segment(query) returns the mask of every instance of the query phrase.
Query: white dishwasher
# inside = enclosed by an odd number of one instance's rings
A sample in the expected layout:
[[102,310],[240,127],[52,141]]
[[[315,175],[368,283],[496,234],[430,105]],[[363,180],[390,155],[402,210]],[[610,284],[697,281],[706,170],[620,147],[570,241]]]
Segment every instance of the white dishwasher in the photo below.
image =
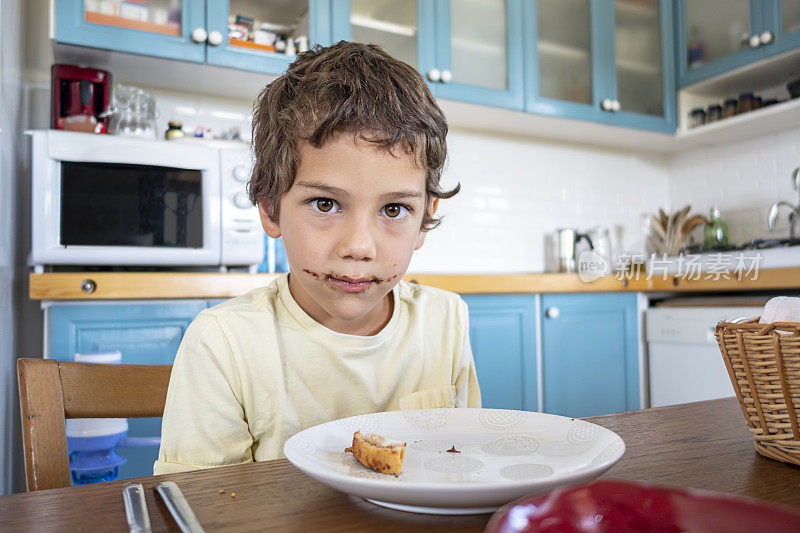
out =
[[755,317],[761,314],[763,306],[695,307],[665,307],[650,307],[646,312],[645,325],[648,350],[649,394],[649,407],[656,407],[733,396],[734,392],[714,334],[716,324],[721,320],[729,320],[742,317]]

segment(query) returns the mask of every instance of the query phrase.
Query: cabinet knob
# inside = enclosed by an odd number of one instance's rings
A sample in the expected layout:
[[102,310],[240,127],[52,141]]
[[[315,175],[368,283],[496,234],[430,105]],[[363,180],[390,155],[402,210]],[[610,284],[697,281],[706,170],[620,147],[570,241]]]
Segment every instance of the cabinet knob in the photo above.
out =
[[223,41],[223,37],[221,32],[217,31],[211,31],[208,35],[208,43],[213,46],[219,46]]
[[761,44],[764,45],[768,44],[772,42],[774,37],[773,33],[770,31],[765,31],[761,33],[760,38]]
[[97,288],[97,285],[95,281],[91,279],[86,279],[81,282],[80,288],[82,292],[90,294],[95,292]]
[[612,100],[607,98],[607,99],[602,100],[601,104],[600,105],[601,109],[605,111],[611,111],[613,107],[613,103]]
[[545,311],[546,317],[552,319],[557,319],[560,314],[560,310],[556,307],[550,307]]
[[761,39],[759,35],[752,35],[749,40],[749,45],[754,48],[760,46],[761,44]]
[[452,81],[452,75],[451,71],[447,70],[443,70],[441,73],[441,82],[446,83]]
[[191,37],[193,41],[198,44],[201,44],[207,41],[208,35],[204,28],[197,28],[192,31]]
[[611,103],[611,109],[613,112],[617,112],[621,110],[621,105],[619,101],[617,100],[613,100]]
[[441,79],[441,72],[437,69],[433,68],[435,69],[430,69],[427,74],[429,81],[435,82],[439,82]]

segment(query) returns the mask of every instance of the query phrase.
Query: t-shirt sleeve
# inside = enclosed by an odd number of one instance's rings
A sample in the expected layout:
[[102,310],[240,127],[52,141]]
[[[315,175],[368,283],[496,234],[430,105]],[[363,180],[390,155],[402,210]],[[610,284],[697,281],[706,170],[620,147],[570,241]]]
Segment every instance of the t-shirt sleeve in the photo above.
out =
[[462,301],[460,311],[462,317],[460,321],[462,329],[463,338],[462,345],[463,346],[455,382],[456,395],[455,398],[455,407],[464,407],[477,408],[481,407],[481,398],[474,361],[469,338],[469,321],[466,303]]
[[162,423],[161,442],[158,458],[154,465],[154,475],[249,462],[253,461],[252,447],[253,443],[242,405],[242,388],[235,360],[224,332],[214,315],[203,312],[191,323],[180,345],[172,370]]

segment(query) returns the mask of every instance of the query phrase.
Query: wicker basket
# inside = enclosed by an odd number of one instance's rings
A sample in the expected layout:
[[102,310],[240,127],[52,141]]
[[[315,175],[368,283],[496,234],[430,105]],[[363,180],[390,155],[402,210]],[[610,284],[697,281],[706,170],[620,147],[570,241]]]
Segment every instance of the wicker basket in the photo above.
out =
[[748,425],[754,436],[756,449],[761,455],[781,461],[800,465],[800,424],[798,418],[800,411],[800,323],[781,322],[761,325],[756,318],[740,323],[720,322],[716,327],[716,335],[722,355],[740,405]]

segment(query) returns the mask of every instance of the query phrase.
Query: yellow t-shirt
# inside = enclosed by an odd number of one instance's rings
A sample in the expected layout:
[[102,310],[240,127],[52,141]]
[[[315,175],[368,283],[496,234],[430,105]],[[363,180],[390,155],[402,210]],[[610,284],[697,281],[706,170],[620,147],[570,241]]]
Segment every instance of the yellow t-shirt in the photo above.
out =
[[187,330],[174,361],[162,424],[161,445],[153,473],[158,474],[281,458],[285,440],[303,429],[343,417],[389,410],[446,407],[480,407],[480,394],[469,341],[467,306],[461,298],[447,291],[401,282],[393,289],[394,307],[389,323],[375,336],[360,336],[337,333],[316,322],[294,301],[288,286],[287,274],[268,285],[201,312]]

